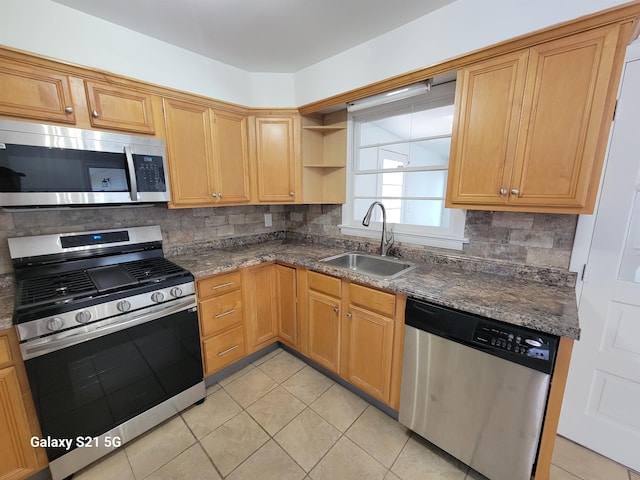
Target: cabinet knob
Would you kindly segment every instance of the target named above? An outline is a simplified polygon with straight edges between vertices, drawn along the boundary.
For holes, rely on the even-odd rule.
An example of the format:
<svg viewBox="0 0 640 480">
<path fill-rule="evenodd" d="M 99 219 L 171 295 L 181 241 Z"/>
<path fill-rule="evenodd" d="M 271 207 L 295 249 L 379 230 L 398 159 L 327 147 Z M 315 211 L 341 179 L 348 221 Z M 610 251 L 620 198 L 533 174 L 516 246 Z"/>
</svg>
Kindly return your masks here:
<svg viewBox="0 0 640 480">
<path fill-rule="evenodd" d="M 99 114 L 97 110 L 93 110 L 92 112 L 92 116 L 95 118 L 98 118 L 99 116 Z"/>
<path fill-rule="evenodd" d="M 217 194 L 215 192 L 212 192 L 212 197 L 215 197 L 213 198 L 217 197 Z"/>
<path fill-rule="evenodd" d="M 513 195 L 519 195 L 519 193 L 520 193 L 518 189 L 511 189 L 511 192 L 509 192 Z"/>
<path fill-rule="evenodd" d="M 221 191 L 219 194 L 218 192 L 218 197 L 221 198 L 223 197 L 223 195 Z"/>
<path fill-rule="evenodd" d="M 64 109 L 66 113 L 70 114 L 74 111 L 72 106 L 66 106 Z"/>
<path fill-rule="evenodd" d="M 348 318 L 352 318 L 352 316 L 353 316 L 351 312 L 347 313 L 346 317 Z"/>
<path fill-rule="evenodd" d="M 337 306 L 335 306 L 333 310 L 334 310 L 334 312 L 338 313 L 339 311 L 339 307 Z"/>
<path fill-rule="evenodd" d="M 508 191 L 506 188 L 501 188 L 499 192 L 501 196 L 502 195 L 507 195 Z"/>
<path fill-rule="evenodd" d="M 290 196 L 294 196 L 295 195 L 293 191 L 292 190 L 289 194 Z"/>
</svg>

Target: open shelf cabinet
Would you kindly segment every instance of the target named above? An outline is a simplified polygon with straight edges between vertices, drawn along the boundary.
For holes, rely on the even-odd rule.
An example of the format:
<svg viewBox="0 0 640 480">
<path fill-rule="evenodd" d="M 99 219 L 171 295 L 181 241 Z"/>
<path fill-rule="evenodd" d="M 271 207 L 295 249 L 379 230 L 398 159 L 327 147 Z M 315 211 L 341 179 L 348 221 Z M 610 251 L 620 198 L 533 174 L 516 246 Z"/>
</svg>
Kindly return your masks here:
<svg viewBox="0 0 640 480">
<path fill-rule="evenodd" d="M 347 131 L 346 126 L 347 110 L 343 110 L 324 115 L 302 116 L 302 159 L 303 203 L 345 203 L 346 181 Z"/>
</svg>

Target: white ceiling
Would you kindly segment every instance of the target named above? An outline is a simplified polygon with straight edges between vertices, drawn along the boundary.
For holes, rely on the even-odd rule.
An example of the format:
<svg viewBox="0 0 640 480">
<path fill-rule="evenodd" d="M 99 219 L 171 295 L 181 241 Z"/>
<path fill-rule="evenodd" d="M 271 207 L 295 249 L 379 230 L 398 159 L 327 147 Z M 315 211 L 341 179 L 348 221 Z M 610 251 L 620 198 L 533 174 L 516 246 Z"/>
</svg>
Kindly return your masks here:
<svg viewBox="0 0 640 480">
<path fill-rule="evenodd" d="M 166 42 L 250 72 L 292 73 L 383 34 L 454 1 L 448 0 L 53 0 L 58 3 Z"/>
</svg>

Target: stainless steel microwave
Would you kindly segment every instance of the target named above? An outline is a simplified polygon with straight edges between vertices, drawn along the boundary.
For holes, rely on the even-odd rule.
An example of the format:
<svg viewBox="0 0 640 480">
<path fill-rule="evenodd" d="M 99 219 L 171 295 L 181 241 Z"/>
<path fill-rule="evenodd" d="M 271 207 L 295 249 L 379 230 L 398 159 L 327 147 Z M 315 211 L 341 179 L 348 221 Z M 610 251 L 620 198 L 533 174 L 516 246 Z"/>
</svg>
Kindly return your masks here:
<svg viewBox="0 0 640 480">
<path fill-rule="evenodd" d="M 105 205 L 156 202 L 166 202 L 170 200 L 164 143 L 161 139 L 118 134 L 41 124 L 4 120 L 0 120 L 0 207 Z"/>
</svg>

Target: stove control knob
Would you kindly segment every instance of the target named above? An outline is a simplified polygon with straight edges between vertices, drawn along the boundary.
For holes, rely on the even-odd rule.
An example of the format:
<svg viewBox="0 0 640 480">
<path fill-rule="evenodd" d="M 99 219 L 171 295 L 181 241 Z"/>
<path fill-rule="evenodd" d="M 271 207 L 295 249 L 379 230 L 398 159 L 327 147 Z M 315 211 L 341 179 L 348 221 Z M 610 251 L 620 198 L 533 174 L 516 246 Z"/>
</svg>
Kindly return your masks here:
<svg viewBox="0 0 640 480">
<path fill-rule="evenodd" d="M 91 318 L 92 316 L 90 312 L 86 310 L 77 313 L 75 316 L 76 321 L 81 324 L 87 323 Z"/>
<path fill-rule="evenodd" d="M 178 287 L 175 287 L 170 290 L 171 297 L 172 296 L 176 298 L 180 297 L 184 294 L 183 293 L 182 289 Z"/>
<path fill-rule="evenodd" d="M 51 331 L 56 331 L 62 328 L 63 324 L 63 322 L 60 318 L 56 317 L 52 318 L 50 318 L 46 323 L 46 328 Z"/>
<path fill-rule="evenodd" d="M 153 302 L 159 303 L 163 301 L 164 299 L 164 294 L 161 292 L 156 292 L 152 294 L 151 298 Z"/>
<path fill-rule="evenodd" d="M 117 310 L 124 313 L 125 312 L 129 311 L 131 307 L 131 303 L 127 300 L 123 300 L 118 302 L 116 306 Z"/>
</svg>

